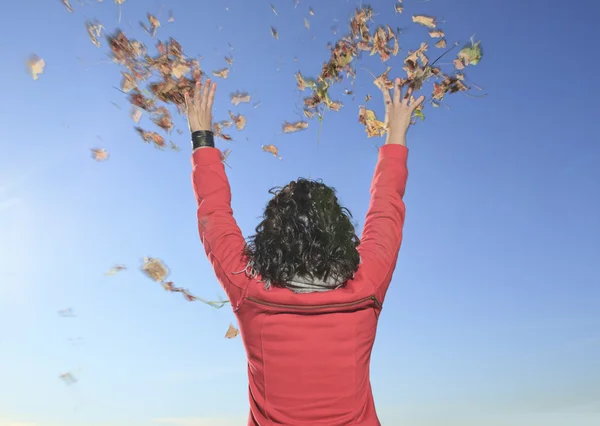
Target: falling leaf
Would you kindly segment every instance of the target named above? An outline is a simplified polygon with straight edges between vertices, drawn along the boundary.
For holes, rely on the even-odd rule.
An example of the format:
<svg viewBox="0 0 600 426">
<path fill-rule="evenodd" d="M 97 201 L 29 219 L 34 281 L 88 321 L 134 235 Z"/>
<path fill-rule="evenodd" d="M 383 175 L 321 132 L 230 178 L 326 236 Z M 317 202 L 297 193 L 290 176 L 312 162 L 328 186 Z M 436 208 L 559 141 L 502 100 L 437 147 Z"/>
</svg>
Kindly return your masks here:
<svg viewBox="0 0 600 426">
<path fill-rule="evenodd" d="M 223 69 L 215 71 L 213 70 L 212 72 L 214 76 L 219 77 L 225 79 L 227 79 L 229 72 L 230 71 L 229 68 L 223 68 Z"/>
<path fill-rule="evenodd" d="M 227 64 L 231 66 L 233 64 L 234 60 L 233 56 L 229 55 L 224 58 L 227 63 Z"/>
<path fill-rule="evenodd" d="M 232 325 L 234 324 L 230 324 L 228 330 L 226 331 L 225 338 L 231 339 L 236 337 L 239 333 L 239 330 Z"/>
<path fill-rule="evenodd" d="M 130 115 L 132 119 L 135 123 L 139 123 L 140 120 L 142 116 L 142 110 L 134 106 L 135 107 L 132 107 L 131 113 Z"/>
<path fill-rule="evenodd" d="M 398 0 L 398 3 L 395 4 L 394 7 L 395 12 L 398 14 L 402 13 L 404 9 L 403 5 L 402 0 Z"/>
<path fill-rule="evenodd" d="M 374 111 L 365 108 L 367 107 L 361 106 L 359 110 L 359 122 L 365 125 L 365 129 L 369 138 L 375 136 L 381 136 L 386 133 L 385 123 L 377 119 Z"/>
<path fill-rule="evenodd" d="M 439 29 L 429 30 L 429 34 L 431 38 L 443 38 L 445 35 L 443 31 Z"/>
<path fill-rule="evenodd" d="M 99 48 L 101 47 L 100 43 L 98 39 L 101 35 L 102 31 L 105 28 L 99 22 L 95 21 L 96 22 L 86 22 L 86 28 L 90 39 L 95 46 Z"/>
<path fill-rule="evenodd" d="M 425 118 L 423 113 L 422 110 L 418 109 L 414 111 L 414 113 L 415 117 L 419 118 L 422 121 L 424 121 Z"/>
<path fill-rule="evenodd" d="M 91 149 L 92 153 L 92 158 L 97 161 L 104 161 L 108 159 L 109 157 L 109 153 L 104 149 Z"/>
<path fill-rule="evenodd" d="M 240 104 L 241 103 L 246 103 L 250 102 L 251 96 L 247 93 L 242 93 L 238 92 L 231 95 L 231 103 L 236 106 Z"/>
<path fill-rule="evenodd" d="M 158 19 L 154 16 L 148 13 L 147 15 L 148 21 L 150 25 L 150 29 L 148 29 L 144 23 L 140 22 L 140 24 L 145 31 L 153 37 L 157 36 L 156 35 L 157 30 L 160 26 L 160 23 Z"/>
<path fill-rule="evenodd" d="M 27 61 L 27 65 L 28 69 L 34 80 L 38 79 L 39 75 L 43 73 L 45 66 L 45 61 L 41 58 L 33 54 Z"/>
<path fill-rule="evenodd" d="M 171 11 L 173 10 L 169 11 L 169 15 L 168 20 L 169 23 L 174 22 L 174 20 L 175 20 L 173 15 L 173 11 Z"/>
<path fill-rule="evenodd" d="M 443 38 L 439 40 L 435 45 L 436 48 L 446 48 L 447 45 L 446 40 L 447 39 Z"/>
<path fill-rule="evenodd" d="M 169 141 L 169 147 L 174 151 L 180 152 L 178 151 L 180 151 L 180 147 L 173 142 L 171 141 Z"/>
<path fill-rule="evenodd" d="M 255 102 L 252 106 L 252 107 L 256 109 L 257 108 L 261 106 L 262 104 L 262 102 L 260 101 Z"/>
<path fill-rule="evenodd" d="M 231 152 L 231 150 L 232 149 L 228 148 L 221 152 L 221 160 L 222 162 L 226 162 L 227 159 Z"/>
<path fill-rule="evenodd" d="M 233 125 L 233 121 L 227 120 L 223 120 L 219 122 L 220 125 L 227 128 L 231 127 Z M 231 115 L 231 112 L 230 113 Z"/>
<path fill-rule="evenodd" d="M 65 382 L 65 384 L 69 385 L 73 384 L 77 382 L 77 380 L 72 373 L 71 373 L 65 372 L 67 373 L 61 373 L 59 376 L 59 378 Z"/>
<path fill-rule="evenodd" d="M 71 5 L 69 0 L 62 0 L 63 5 L 64 5 L 68 12 L 73 12 L 73 9 Z"/>
<path fill-rule="evenodd" d="M 162 148 L 166 146 L 165 141 L 163 137 L 157 133 L 150 131 L 146 131 L 138 127 L 134 128 L 140 135 L 144 141 L 144 142 L 148 143 L 152 142 L 158 148 Z"/>
<path fill-rule="evenodd" d="M 281 159 L 281 158 L 279 155 L 278 149 L 275 145 L 271 144 L 267 145 L 262 145 L 262 147 L 261 147 L 263 151 L 273 154 L 276 158 Z"/>
<path fill-rule="evenodd" d="M 480 61 L 483 55 L 483 52 L 481 48 L 481 41 L 471 42 L 471 44 L 466 46 L 462 48 L 458 54 L 458 57 L 462 62 L 465 66 L 472 65 L 477 65 Z"/>
<path fill-rule="evenodd" d="M 376 78 L 375 77 L 374 84 L 381 90 L 389 90 L 393 88 L 394 88 L 394 84 L 392 80 L 390 80 L 388 76 L 389 72 L 391 69 L 391 67 L 387 67 L 387 68 L 381 75 Z"/>
<path fill-rule="evenodd" d="M 74 313 L 72 308 L 67 308 L 58 311 L 58 315 L 62 316 L 63 317 L 74 317 L 76 316 Z"/>
<path fill-rule="evenodd" d="M 244 116 L 241 114 L 235 115 L 230 111 L 229 110 L 229 114 L 236 126 L 237 131 L 242 131 L 246 124 L 246 120 Z"/>
<path fill-rule="evenodd" d="M 174 125 L 170 114 L 168 110 L 164 107 L 160 107 L 153 111 L 151 119 L 156 125 L 164 130 L 169 134 L 174 126 Z"/>
<path fill-rule="evenodd" d="M 272 4 L 270 4 L 270 6 L 274 14 L 277 16 L 278 14 L 274 5 Z"/>
<path fill-rule="evenodd" d="M 271 27 L 271 33 L 273 37 L 273 38 L 278 39 L 279 39 L 279 36 L 277 30 L 273 27 Z"/>
<path fill-rule="evenodd" d="M 367 102 L 371 100 L 372 98 L 370 94 L 367 94 L 365 97 L 365 102 Z"/>
<path fill-rule="evenodd" d="M 119 272 L 126 270 L 127 268 L 125 265 L 119 264 L 117 265 L 116 265 L 106 272 L 104 275 L 108 276 L 112 276 L 118 273 Z"/>
<path fill-rule="evenodd" d="M 168 269 L 160 259 L 153 258 L 149 257 L 145 257 L 141 269 L 144 274 L 154 281 L 159 282 L 163 281 L 167 277 L 169 273 Z"/>
<path fill-rule="evenodd" d="M 310 23 L 307 18 L 304 18 L 304 26 L 308 29 L 310 29 Z"/>
<path fill-rule="evenodd" d="M 285 122 L 282 127 L 283 127 L 283 132 L 286 133 L 291 133 L 296 132 L 307 129 L 308 127 L 308 123 L 304 121 L 298 121 L 294 123 Z"/>
<path fill-rule="evenodd" d="M 316 15 L 315 14 L 314 11 L 312 7 L 309 7 L 308 13 L 312 16 Z"/>
<path fill-rule="evenodd" d="M 126 72 L 122 72 L 123 78 L 121 84 L 121 90 L 126 93 L 130 93 L 129 92 L 137 87 L 137 83 L 134 77 Z"/>
<path fill-rule="evenodd" d="M 126 1 L 124 0 L 114 0 L 115 3 L 119 5 L 121 5 Z"/>
<path fill-rule="evenodd" d="M 428 16 L 424 15 L 413 15 L 412 18 L 412 22 L 422 25 L 429 28 L 435 28 L 437 24 L 435 18 L 433 17 Z"/>
</svg>

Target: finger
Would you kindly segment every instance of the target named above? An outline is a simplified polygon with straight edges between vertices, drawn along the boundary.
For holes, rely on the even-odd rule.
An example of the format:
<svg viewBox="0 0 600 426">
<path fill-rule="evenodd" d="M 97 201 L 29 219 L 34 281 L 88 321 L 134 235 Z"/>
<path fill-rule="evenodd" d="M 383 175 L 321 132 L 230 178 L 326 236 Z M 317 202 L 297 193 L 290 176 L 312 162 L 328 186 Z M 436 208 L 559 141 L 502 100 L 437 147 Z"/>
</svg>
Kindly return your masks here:
<svg viewBox="0 0 600 426">
<path fill-rule="evenodd" d="M 422 95 L 415 101 L 411 104 L 411 110 L 413 110 L 413 111 L 419 107 L 419 105 L 421 105 L 425 99 L 425 96 Z"/>
<path fill-rule="evenodd" d="M 195 86 L 194 91 L 193 104 L 197 107 L 201 106 L 200 105 L 201 93 L 201 85 L 200 81 L 197 81 Z"/>
<path fill-rule="evenodd" d="M 207 106 L 209 95 L 208 97 L 210 85 L 210 79 L 207 79 L 203 88 L 202 93 L 201 105 L 204 110 Z"/>
<path fill-rule="evenodd" d="M 213 101 L 214 103 L 214 98 L 216 90 L 216 83 L 213 83 L 210 89 L 209 95 L 208 98 L 207 108 L 211 111 L 212 111 Z"/>
<path fill-rule="evenodd" d="M 394 103 L 400 103 L 400 99 L 402 90 L 401 87 L 401 82 L 400 78 L 396 78 L 395 82 L 394 97 Z"/>
<path fill-rule="evenodd" d="M 390 92 L 387 88 L 383 87 L 382 90 L 384 100 L 386 107 L 392 103 L 392 99 L 390 93 Z"/>
<path fill-rule="evenodd" d="M 412 85 L 410 85 L 402 101 L 402 104 L 406 106 L 408 106 L 409 101 L 410 101 L 413 90 Z"/>
</svg>

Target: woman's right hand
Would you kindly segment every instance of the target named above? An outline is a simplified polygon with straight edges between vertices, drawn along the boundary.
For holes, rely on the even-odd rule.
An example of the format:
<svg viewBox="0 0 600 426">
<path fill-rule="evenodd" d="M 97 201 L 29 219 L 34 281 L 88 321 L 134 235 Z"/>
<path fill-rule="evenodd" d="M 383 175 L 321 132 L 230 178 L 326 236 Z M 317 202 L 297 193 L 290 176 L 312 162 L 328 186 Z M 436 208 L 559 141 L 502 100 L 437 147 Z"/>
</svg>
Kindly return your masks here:
<svg viewBox="0 0 600 426">
<path fill-rule="evenodd" d="M 386 144 L 400 144 L 406 146 L 406 135 L 412 119 L 413 114 L 416 108 L 424 101 L 425 97 L 421 96 L 411 103 L 412 87 L 409 87 L 404 97 L 400 96 L 402 91 L 400 85 L 401 81 L 398 77 L 395 82 L 395 86 L 393 100 L 388 89 L 383 90 L 386 114 L 385 121 L 387 132 Z"/>
</svg>

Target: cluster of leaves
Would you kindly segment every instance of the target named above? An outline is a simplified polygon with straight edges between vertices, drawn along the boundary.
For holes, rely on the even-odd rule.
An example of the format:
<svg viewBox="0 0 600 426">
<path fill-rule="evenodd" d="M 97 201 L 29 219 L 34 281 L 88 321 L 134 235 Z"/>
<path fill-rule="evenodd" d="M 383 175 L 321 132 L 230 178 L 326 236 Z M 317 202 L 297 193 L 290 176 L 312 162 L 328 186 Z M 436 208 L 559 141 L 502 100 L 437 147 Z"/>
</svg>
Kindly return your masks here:
<svg viewBox="0 0 600 426">
<path fill-rule="evenodd" d="M 370 6 L 365 6 L 356 10 L 351 20 L 349 33 L 340 38 L 331 48 L 331 57 L 323 66 L 320 74 L 314 79 L 306 78 L 299 72 L 295 75 L 299 91 L 310 90 L 312 95 L 304 98 L 304 115 L 309 119 L 317 117 L 321 120 L 324 109 L 338 111 L 343 104 L 339 101 L 332 101 L 329 96 L 329 89 L 335 84 L 343 81 L 344 77 L 353 79 L 357 76 L 353 65 L 360 56 L 360 52 L 369 52 L 370 56 L 378 54 L 382 62 L 386 62 L 393 56 L 397 56 L 400 50 L 398 37 L 389 25 L 379 25 L 373 30 L 369 27 L 374 13 Z M 419 48 L 409 52 L 404 59 L 402 68 L 406 75 L 401 81 L 401 87 L 410 86 L 415 91 L 420 90 L 428 79 L 436 79 L 430 101 L 433 107 L 438 107 L 446 94 L 465 92 L 470 89 L 464 84 L 464 74 L 456 72 L 450 74 L 442 72 L 441 68 L 434 65 L 439 58 L 431 62 L 426 54 L 429 46 L 427 42 L 422 42 Z M 456 71 L 464 69 L 467 65 L 476 65 L 482 57 L 481 42 L 472 42 L 464 47 L 459 53 L 453 64 Z M 386 131 L 385 123 L 377 119 L 374 112 L 361 105 L 359 111 L 359 122 L 364 125 L 368 136 L 382 136 Z M 412 15 L 412 21 L 429 29 L 429 37 L 440 40 L 434 46 L 438 48 L 446 48 L 445 33 L 437 27 L 436 18 L 424 15 Z M 374 79 L 374 84 L 381 90 L 391 89 L 395 85 L 388 75 L 392 67 L 388 67 L 384 73 Z M 401 0 L 395 6 L 396 13 L 401 13 L 404 9 Z M 424 119 L 421 105 L 415 112 L 415 116 Z M 367 95 L 366 102 L 371 98 Z"/>
</svg>

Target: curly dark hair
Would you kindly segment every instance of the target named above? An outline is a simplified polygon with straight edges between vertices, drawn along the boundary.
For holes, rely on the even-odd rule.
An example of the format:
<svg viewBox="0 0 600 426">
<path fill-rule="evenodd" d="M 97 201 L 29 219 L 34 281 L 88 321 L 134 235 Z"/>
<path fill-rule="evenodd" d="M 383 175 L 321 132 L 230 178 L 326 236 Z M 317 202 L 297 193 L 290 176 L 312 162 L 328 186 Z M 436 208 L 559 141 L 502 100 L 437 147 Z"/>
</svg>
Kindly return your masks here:
<svg viewBox="0 0 600 426">
<path fill-rule="evenodd" d="M 245 254 L 251 262 L 254 270 L 267 282 L 274 286 L 283 287 L 296 276 L 327 281 L 332 280 L 342 283 L 351 278 L 357 270 L 360 260 L 358 251 L 359 239 L 355 232 L 350 211 L 340 205 L 334 189 L 319 181 L 301 178 L 282 187 L 273 188 L 269 192 L 275 196 L 267 204 L 262 220 L 256 228 L 256 234 L 248 238 Z"/>
</svg>

